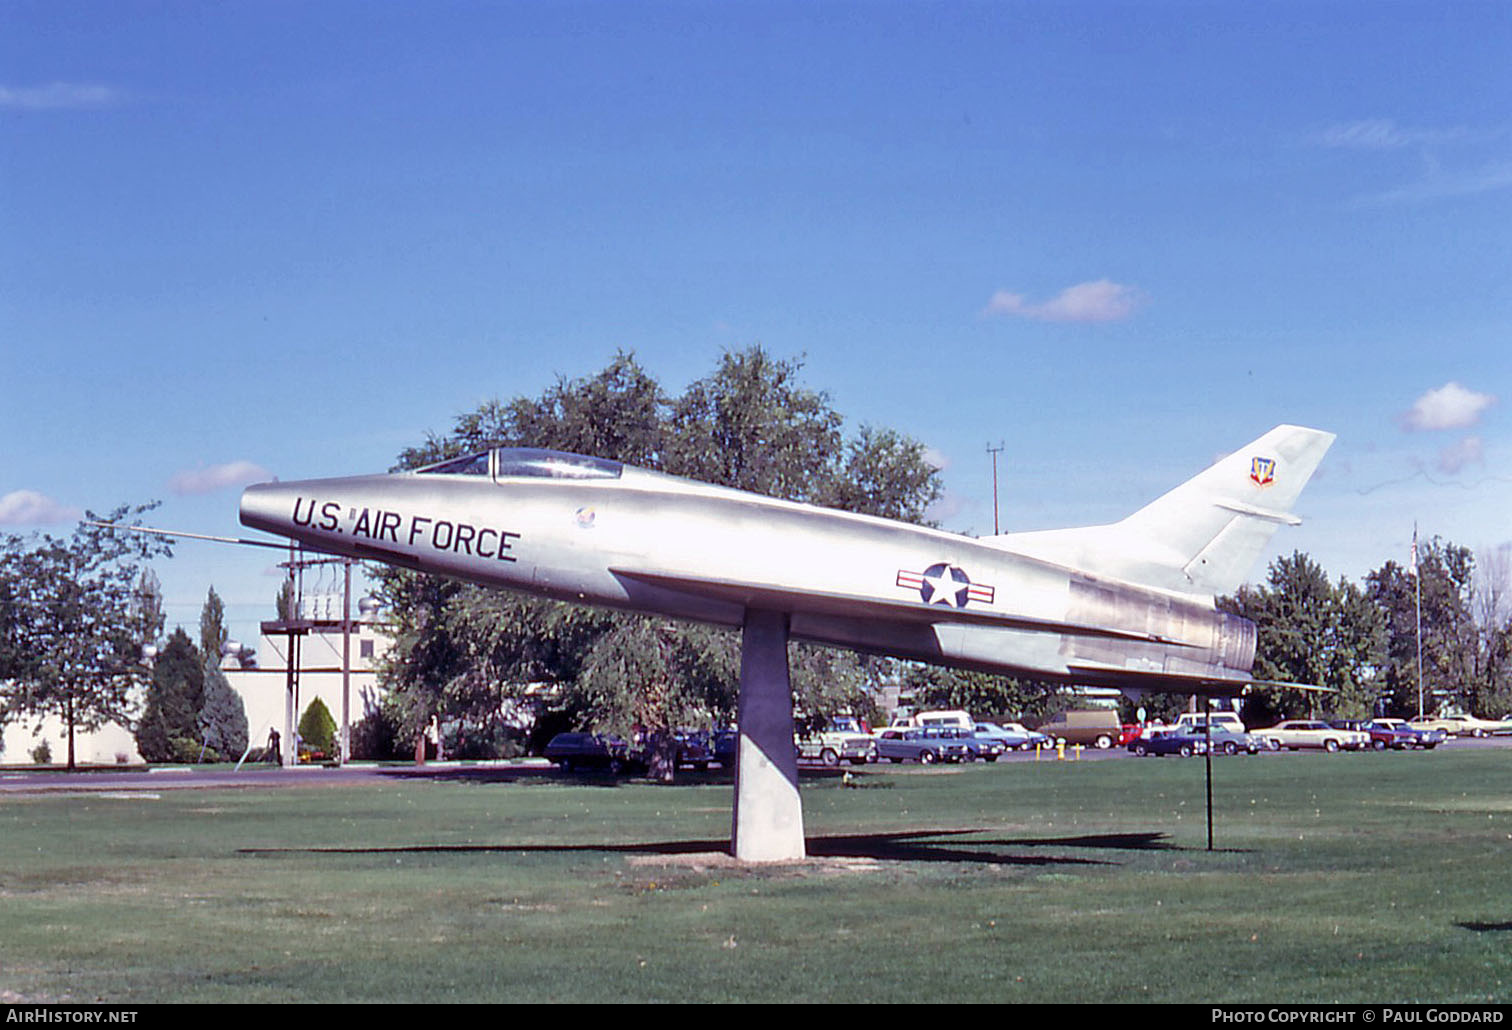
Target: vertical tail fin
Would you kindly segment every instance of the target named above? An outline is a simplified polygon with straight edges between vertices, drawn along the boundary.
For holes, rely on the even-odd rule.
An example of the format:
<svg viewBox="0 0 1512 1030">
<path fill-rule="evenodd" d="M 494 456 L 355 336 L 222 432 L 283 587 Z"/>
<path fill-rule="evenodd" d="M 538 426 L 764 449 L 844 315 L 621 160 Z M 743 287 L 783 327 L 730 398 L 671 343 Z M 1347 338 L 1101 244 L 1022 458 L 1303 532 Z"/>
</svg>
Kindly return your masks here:
<svg viewBox="0 0 1512 1030">
<path fill-rule="evenodd" d="M 1107 526 L 1002 535 L 993 540 L 1006 549 L 1100 574 L 1186 593 L 1230 594 L 1241 585 L 1278 526 L 1301 522 L 1289 512 L 1335 438 L 1332 433 L 1282 424 L 1121 521 Z"/>
</svg>

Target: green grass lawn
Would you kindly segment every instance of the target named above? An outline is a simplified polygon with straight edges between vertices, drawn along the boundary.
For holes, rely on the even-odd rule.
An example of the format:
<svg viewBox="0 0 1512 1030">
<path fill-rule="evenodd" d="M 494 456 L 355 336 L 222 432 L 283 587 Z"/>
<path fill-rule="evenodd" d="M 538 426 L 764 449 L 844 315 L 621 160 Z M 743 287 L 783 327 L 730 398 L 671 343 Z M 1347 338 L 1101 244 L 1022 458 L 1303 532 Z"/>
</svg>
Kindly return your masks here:
<svg viewBox="0 0 1512 1030">
<path fill-rule="evenodd" d="M 704 781 L 671 787 L 544 776 L 505 782 L 407 779 L 364 785 L 0 797 L 0 1001 L 157 1002 L 190 1001 L 636 1001 L 1431 1002 L 1512 1000 L 1512 751 L 1446 749 L 1422 754 L 1266 756 L 1215 760 L 1216 851 L 1207 852 L 1201 761 L 1144 759 L 950 768 L 868 767 L 848 786 L 835 776 L 804 779 L 810 863 L 743 869 L 718 855 L 729 837 L 730 784 Z"/>
</svg>

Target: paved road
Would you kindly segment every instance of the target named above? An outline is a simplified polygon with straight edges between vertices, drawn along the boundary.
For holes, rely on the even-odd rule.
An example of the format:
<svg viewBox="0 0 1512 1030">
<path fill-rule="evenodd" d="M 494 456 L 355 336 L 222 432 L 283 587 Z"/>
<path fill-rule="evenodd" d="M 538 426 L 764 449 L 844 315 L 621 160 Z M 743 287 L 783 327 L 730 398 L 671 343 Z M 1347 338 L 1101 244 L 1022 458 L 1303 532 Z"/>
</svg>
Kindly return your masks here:
<svg viewBox="0 0 1512 1030">
<path fill-rule="evenodd" d="M 248 766 L 239 771 L 220 768 L 173 767 L 89 770 L 71 773 L 27 767 L 0 767 L 0 794 L 135 792 L 156 792 L 180 789 L 305 787 L 390 782 L 396 779 L 417 778 L 507 782 L 559 775 L 543 758 L 502 762 L 432 762 L 423 766 L 355 764 L 342 768 L 307 766 L 288 770 L 263 766 Z M 1445 750 L 1512 749 L 1512 735 L 1492 738 L 1454 738 L 1439 746 Z M 1128 751 L 1118 748 L 1102 751 L 1087 747 L 1078 756 L 1069 749 L 1065 761 L 1097 761 L 1135 759 Z M 1032 752 L 1011 752 L 999 758 L 998 767 L 1028 762 L 1056 762 L 1054 751 L 1041 752 L 1038 757 Z M 804 762 L 799 769 L 806 776 L 842 774 L 850 765 L 831 770 Z M 916 763 L 883 764 L 864 767 L 870 771 L 918 768 Z M 1265 752 L 1256 757 L 1276 761 L 1292 752 Z M 707 781 L 713 774 L 684 774 L 687 782 Z M 1244 761 L 1250 756 L 1237 756 L 1234 760 Z"/>
<path fill-rule="evenodd" d="M 147 791 L 204 788 L 269 788 L 341 785 L 409 778 L 517 779 L 547 775 L 553 768 L 542 759 L 528 759 L 515 762 L 429 763 L 423 766 L 355 764 L 340 768 L 311 765 L 288 770 L 266 766 L 247 766 L 239 771 L 219 767 L 206 769 L 182 766 L 124 770 L 98 769 L 70 773 L 53 770 L 39 771 L 22 767 L 0 768 L 0 793 Z"/>
</svg>

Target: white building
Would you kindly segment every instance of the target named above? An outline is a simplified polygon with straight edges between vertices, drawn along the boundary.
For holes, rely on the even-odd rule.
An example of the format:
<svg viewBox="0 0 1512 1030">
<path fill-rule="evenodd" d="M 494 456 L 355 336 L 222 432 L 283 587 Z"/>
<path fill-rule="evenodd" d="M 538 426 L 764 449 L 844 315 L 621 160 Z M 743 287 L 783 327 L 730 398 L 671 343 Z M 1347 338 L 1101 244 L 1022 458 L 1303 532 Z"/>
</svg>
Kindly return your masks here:
<svg viewBox="0 0 1512 1030">
<path fill-rule="evenodd" d="M 6 725 L 0 735 L 4 747 L 0 751 L 0 764 L 15 766 L 34 764 L 33 752 L 45 743 L 50 765 L 61 765 L 67 761 L 68 751 L 67 726 L 60 717 L 50 716 L 39 723 L 32 719 L 21 719 Z M 142 761 L 132 732 L 119 724 L 111 723 L 94 732 L 75 730 L 75 760 L 78 765 L 115 765 L 138 764 Z"/>
<path fill-rule="evenodd" d="M 272 728 L 283 738 L 289 645 L 287 635 L 264 635 L 254 653 L 230 643 L 221 669 L 242 700 L 248 719 L 249 742 L 255 747 L 265 746 Z M 306 600 L 300 626 L 295 724 L 313 699 L 319 696 L 340 727 L 343 703 L 341 596 L 319 595 Z M 376 666 L 393 642 L 379 618 L 376 605 L 364 599 L 353 622 L 350 640 L 349 722 L 355 724 L 377 705 Z M 59 717 L 49 717 L 40 721 L 22 718 L 0 728 L 0 765 L 19 766 L 34 764 L 34 753 L 45 743 L 50 765 L 61 765 L 68 759 L 67 727 Z M 78 765 L 125 765 L 143 763 L 132 729 L 114 722 L 94 731 L 75 732 L 75 758 Z M 133 706 L 140 713 L 144 699 L 139 690 Z M 252 653 L 256 655 L 255 667 L 245 667 Z"/>
</svg>

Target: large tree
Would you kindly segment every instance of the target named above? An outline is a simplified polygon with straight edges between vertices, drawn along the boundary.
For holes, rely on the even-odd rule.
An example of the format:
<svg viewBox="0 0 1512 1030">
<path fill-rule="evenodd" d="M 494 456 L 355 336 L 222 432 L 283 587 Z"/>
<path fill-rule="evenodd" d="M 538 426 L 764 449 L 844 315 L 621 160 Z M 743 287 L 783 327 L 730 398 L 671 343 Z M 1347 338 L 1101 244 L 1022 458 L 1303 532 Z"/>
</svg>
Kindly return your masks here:
<svg viewBox="0 0 1512 1030">
<path fill-rule="evenodd" d="M 218 664 L 229 636 L 225 621 L 225 611 L 224 604 L 212 585 L 209 589 L 200 617 L 200 634 L 199 643 L 200 651 L 206 662 Z"/>
<path fill-rule="evenodd" d="M 599 373 L 573 382 L 562 377 L 539 398 L 517 397 L 509 401 L 492 400 L 456 418 L 452 430 L 445 435 L 430 434 L 424 444 L 401 451 L 397 468 L 408 469 L 497 446 L 543 447 L 615 459 L 648 468 L 660 470 L 670 402 L 654 379 L 628 354 L 621 352 Z"/>
<path fill-rule="evenodd" d="M 103 519 L 90 512 L 71 536 L 65 539 L 44 535 L 33 541 L 12 537 L 5 542 L 0 578 L 0 663 L 0 719 L 58 716 L 67 728 L 69 768 L 75 767 L 75 737 L 78 730 L 92 731 L 109 722 L 131 723 L 135 690 L 148 676 L 143 650 L 161 632 L 161 607 L 155 598 L 144 595 L 143 564 L 151 556 L 169 553 L 167 545 L 157 539 L 105 528 L 95 522 L 119 523 L 153 506 L 122 507 Z"/>
<path fill-rule="evenodd" d="M 1257 678 L 1323 687 L 1331 691 L 1321 703 L 1316 693 L 1275 687 L 1260 691 L 1246 703 L 1248 709 L 1261 710 L 1276 717 L 1307 714 L 1321 705 L 1334 715 L 1362 717 L 1373 715 L 1381 688 L 1377 673 L 1384 656 L 1384 625 L 1377 611 L 1361 588 L 1343 579 L 1331 583 L 1320 566 L 1306 554 L 1299 552 L 1272 562 L 1265 585 L 1241 587 L 1233 598 L 1220 599 L 1220 607 L 1254 621 L 1259 631 L 1253 672 Z"/>
<path fill-rule="evenodd" d="M 1394 714 L 1417 714 L 1420 687 L 1424 710 L 1431 711 L 1443 705 L 1465 709 L 1479 715 L 1501 714 L 1512 700 L 1508 682 L 1508 626 L 1504 611 L 1504 587 L 1496 578 L 1494 555 L 1489 563 L 1492 578 L 1478 577 L 1475 555 L 1467 548 L 1435 538 L 1418 547 L 1414 568 L 1390 561 L 1366 577 L 1369 595 L 1386 619 L 1388 644 L 1384 672 Z M 1422 658 L 1421 682 L 1418 673 L 1419 641 Z M 1421 601 L 1421 631 L 1419 635 L 1419 597 Z"/>
<path fill-rule="evenodd" d="M 905 690 L 912 694 L 916 707 L 923 709 L 959 709 L 969 711 L 981 720 L 1003 722 L 1043 716 L 1054 706 L 1058 687 L 1052 684 L 975 671 L 907 663 L 901 680 Z"/>
<path fill-rule="evenodd" d="M 245 754 L 249 740 L 249 725 L 242 697 L 231 686 L 217 660 L 211 659 L 205 662 L 202 702 L 197 718 L 197 730 L 203 749 L 202 754 L 209 761 L 227 761 Z"/>
<path fill-rule="evenodd" d="M 137 722 L 136 739 L 138 749 L 148 762 L 185 762 L 195 760 L 204 745 L 199 731 L 199 714 L 204 705 L 206 664 L 199 650 L 182 627 L 177 627 L 155 658 L 142 714 Z"/>
<path fill-rule="evenodd" d="M 143 757 L 150 762 L 224 761 L 244 753 L 248 740 L 248 724 L 244 704 L 219 667 L 217 657 L 205 655 L 179 626 L 155 656 L 142 713 L 136 724 L 136 743 Z"/>
<path fill-rule="evenodd" d="M 921 521 L 941 490 L 938 472 L 924 460 L 922 445 L 893 431 L 864 426 L 847 440 L 843 419 L 824 394 L 802 386 L 800 361 L 775 359 L 759 346 L 723 355 L 715 370 L 672 399 L 630 355 L 621 353 L 600 373 L 578 380 L 561 379 L 540 397 L 491 402 L 457 419 L 452 431 L 400 454 L 400 467 L 411 467 L 494 446 L 535 446 L 585 453 L 772 496 Z M 551 696 L 566 721 L 626 734 L 639 731 L 662 743 L 653 770 L 666 778 L 673 750 L 667 730 L 684 721 L 729 721 L 738 688 L 738 639 L 728 631 L 497 593 L 397 570 L 382 570 L 379 578 L 399 635 L 384 676 L 409 733 L 418 733 L 435 716 L 485 722 L 528 687 Z M 796 644 L 791 655 L 795 688 L 803 712 L 814 717 L 863 703 L 863 686 L 878 676 L 876 661 Z"/>
</svg>

